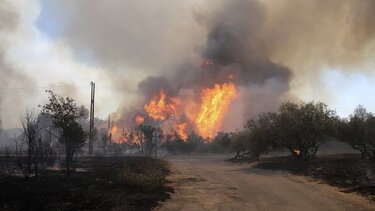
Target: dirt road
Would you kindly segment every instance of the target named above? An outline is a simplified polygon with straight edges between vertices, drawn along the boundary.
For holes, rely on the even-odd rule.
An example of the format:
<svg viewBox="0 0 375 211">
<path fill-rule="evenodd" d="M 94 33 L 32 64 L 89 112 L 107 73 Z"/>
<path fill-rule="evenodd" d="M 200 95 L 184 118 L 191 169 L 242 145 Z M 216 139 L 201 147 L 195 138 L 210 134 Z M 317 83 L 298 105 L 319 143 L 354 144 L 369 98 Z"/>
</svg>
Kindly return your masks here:
<svg viewBox="0 0 375 211">
<path fill-rule="evenodd" d="M 170 178 L 175 189 L 171 199 L 164 203 L 158 210 L 270 210 L 367 210 L 375 208 L 372 204 L 362 197 L 351 194 L 345 194 L 330 186 L 306 180 L 302 177 L 293 176 L 285 172 L 264 170 L 250 167 L 248 164 L 235 164 L 224 162 L 225 157 L 216 155 L 199 155 L 195 156 L 175 156 L 165 158 L 173 164 L 173 173 Z"/>
</svg>

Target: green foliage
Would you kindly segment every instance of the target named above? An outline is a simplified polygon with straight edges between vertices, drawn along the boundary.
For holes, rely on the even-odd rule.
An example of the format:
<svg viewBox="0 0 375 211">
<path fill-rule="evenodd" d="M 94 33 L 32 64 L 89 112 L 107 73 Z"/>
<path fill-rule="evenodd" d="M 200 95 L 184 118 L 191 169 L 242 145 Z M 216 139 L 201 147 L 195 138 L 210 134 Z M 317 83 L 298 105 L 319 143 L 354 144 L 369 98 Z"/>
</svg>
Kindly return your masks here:
<svg viewBox="0 0 375 211">
<path fill-rule="evenodd" d="M 327 105 L 321 102 L 317 103 L 310 102 L 308 103 L 302 103 L 298 104 L 290 103 L 285 103 L 281 105 L 277 114 L 274 118 L 274 132 L 278 135 L 275 138 L 276 145 L 285 147 L 293 154 L 302 159 L 307 160 L 315 157 L 320 145 L 327 141 L 329 138 L 334 136 L 335 132 L 335 127 L 338 119 L 335 114 L 334 110 L 329 109 Z M 299 153 L 295 152 L 299 149 Z"/>
<path fill-rule="evenodd" d="M 231 134 L 223 132 L 219 132 L 210 144 L 210 151 L 220 153 L 226 153 L 231 152 L 233 151 L 232 144 L 232 139 Z"/>
<path fill-rule="evenodd" d="M 349 144 L 352 148 L 357 150 L 361 152 L 363 159 L 367 159 L 371 157 L 375 152 L 375 117 L 373 113 L 369 112 L 362 106 L 359 106 L 355 109 L 353 114 L 349 116 L 349 118 L 341 120 L 340 124 L 339 124 L 337 136 L 342 141 Z"/>
<path fill-rule="evenodd" d="M 81 125 L 76 121 L 81 117 L 85 115 L 84 109 L 79 109 L 73 99 L 69 98 L 70 97 L 65 98 L 57 95 L 51 91 L 46 91 L 50 94 L 49 99 L 49 103 L 45 104 L 43 108 L 42 112 L 48 115 L 52 118 L 53 123 L 60 133 L 59 138 L 60 143 L 63 145 L 65 153 L 65 159 L 66 163 L 67 173 L 69 176 L 74 160 L 74 156 L 81 148 L 83 146 L 86 139 L 86 134 Z"/>
<path fill-rule="evenodd" d="M 76 104 L 72 98 L 67 97 L 65 98 L 57 95 L 53 92 L 49 90 L 45 91 L 50 94 L 48 98 L 49 102 L 43 106 L 43 108 L 42 112 L 50 115 L 52 119 L 55 126 L 62 129 L 69 126 L 72 122 L 74 122 L 82 115 L 84 115 L 78 112 L 78 108 Z"/>
<path fill-rule="evenodd" d="M 237 132 L 232 135 L 232 145 L 233 149 L 237 152 L 234 158 L 236 159 L 243 158 L 247 153 L 248 155 L 247 148 L 247 142 L 249 141 L 250 131 L 248 130 L 243 130 Z"/>
<path fill-rule="evenodd" d="M 298 159 L 308 160 L 315 157 L 320 145 L 326 142 L 329 138 L 334 136 L 336 132 L 338 123 L 338 118 L 333 110 L 329 109 L 324 103 L 312 103 L 314 102 L 296 104 L 287 102 L 282 104 L 279 108 L 278 112 L 270 113 L 263 113 L 259 115 L 257 119 L 252 119 L 248 121 L 244 129 L 233 134 L 232 144 L 233 148 L 237 153 L 235 158 L 243 158 L 243 157 L 259 159 L 259 156 L 267 152 L 271 149 L 282 148 L 286 148 Z"/>
<path fill-rule="evenodd" d="M 189 133 L 187 140 L 183 140 L 176 134 L 172 135 L 174 136 L 169 135 L 166 137 L 166 141 L 161 145 L 161 147 L 166 149 L 169 153 L 176 154 L 185 154 L 200 151 L 204 151 L 205 149 L 204 139 L 196 134 L 195 133 L 191 133 L 190 135 Z"/>
<path fill-rule="evenodd" d="M 245 145 L 247 150 L 251 152 L 251 157 L 255 158 L 258 160 L 260 155 L 266 153 L 270 149 L 274 142 L 273 142 L 276 138 L 277 134 L 275 134 L 274 125 L 274 120 L 276 115 L 272 113 L 261 113 L 256 121 L 252 120 L 248 121 L 246 126 L 249 131 L 247 135 L 248 140 Z"/>
<path fill-rule="evenodd" d="M 194 151 L 195 151 L 195 145 L 190 142 L 186 142 L 181 139 L 177 139 L 170 141 L 168 140 L 162 144 L 162 148 L 165 148 L 169 153 L 176 154 L 183 154 L 190 153 Z"/>
</svg>

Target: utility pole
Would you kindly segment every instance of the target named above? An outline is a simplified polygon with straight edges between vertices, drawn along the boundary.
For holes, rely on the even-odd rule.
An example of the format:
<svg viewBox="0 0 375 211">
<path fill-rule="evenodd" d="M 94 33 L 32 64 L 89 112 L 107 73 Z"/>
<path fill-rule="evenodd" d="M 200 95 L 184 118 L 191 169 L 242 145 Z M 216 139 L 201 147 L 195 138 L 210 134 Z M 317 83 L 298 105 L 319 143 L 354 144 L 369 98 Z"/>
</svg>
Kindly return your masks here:
<svg viewBox="0 0 375 211">
<path fill-rule="evenodd" d="M 90 83 L 91 87 L 91 92 L 90 109 L 90 120 L 89 137 L 89 155 L 92 156 L 93 152 L 93 138 L 94 120 L 94 112 L 95 94 L 95 83 L 93 82 Z"/>
<path fill-rule="evenodd" d="M 109 140 L 110 142 L 112 138 L 111 123 L 111 118 L 109 114 L 108 119 L 108 132 Z"/>
<path fill-rule="evenodd" d="M 110 119 L 111 119 L 110 115 L 108 115 L 108 130 L 110 130 Z"/>
<path fill-rule="evenodd" d="M 3 129 L 2 120 L 2 116 L 0 114 L 0 134 L 1 134 Z"/>
</svg>

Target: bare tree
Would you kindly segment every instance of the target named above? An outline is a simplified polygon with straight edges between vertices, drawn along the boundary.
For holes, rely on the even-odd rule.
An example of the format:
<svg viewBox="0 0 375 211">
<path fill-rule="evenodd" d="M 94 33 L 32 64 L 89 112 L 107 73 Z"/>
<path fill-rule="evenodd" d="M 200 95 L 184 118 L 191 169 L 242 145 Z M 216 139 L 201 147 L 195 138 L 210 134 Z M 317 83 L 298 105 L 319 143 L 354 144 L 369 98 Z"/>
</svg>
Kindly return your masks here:
<svg viewBox="0 0 375 211">
<path fill-rule="evenodd" d="M 23 129 L 23 133 L 20 141 L 17 145 L 18 157 L 17 161 L 17 165 L 23 174 L 26 180 L 30 178 L 30 176 L 34 173 L 37 179 L 39 161 L 41 156 L 42 148 L 42 138 L 40 134 L 42 128 L 35 112 L 27 110 L 25 114 L 21 119 L 21 124 Z"/>
</svg>

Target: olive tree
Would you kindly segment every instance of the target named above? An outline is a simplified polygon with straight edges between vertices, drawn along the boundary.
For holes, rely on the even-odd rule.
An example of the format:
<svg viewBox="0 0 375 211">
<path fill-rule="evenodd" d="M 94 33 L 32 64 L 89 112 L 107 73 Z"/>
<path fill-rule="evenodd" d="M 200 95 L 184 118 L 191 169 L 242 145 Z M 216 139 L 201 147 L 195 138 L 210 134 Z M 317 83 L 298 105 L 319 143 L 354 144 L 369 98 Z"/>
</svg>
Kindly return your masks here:
<svg viewBox="0 0 375 211">
<path fill-rule="evenodd" d="M 261 155 L 268 152 L 273 146 L 273 141 L 275 137 L 274 123 L 275 113 L 260 113 L 257 118 L 251 119 L 247 122 L 244 129 L 233 134 L 232 137 L 232 147 L 237 153 L 234 158 L 236 159 L 243 158 L 247 158 L 255 160 L 259 160 Z"/>
<path fill-rule="evenodd" d="M 247 141 L 249 140 L 250 132 L 249 130 L 241 130 L 243 131 L 238 131 L 232 134 L 232 145 L 233 149 L 236 153 L 234 159 L 241 159 L 247 157 L 250 153 L 251 152 L 247 151 Z"/>
<path fill-rule="evenodd" d="M 288 102 L 281 105 L 276 116 L 275 116 L 273 129 L 276 135 L 274 140 L 276 145 L 287 148 L 290 152 L 298 158 L 304 160 L 308 160 L 315 157 L 318 150 L 321 145 L 326 142 L 329 138 L 334 136 L 338 117 L 336 115 L 335 111 L 330 109 L 326 104 L 320 102 L 316 103 L 312 102 L 306 103 L 301 103 L 297 104 Z"/>
<path fill-rule="evenodd" d="M 367 159 L 371 157 L 375 150 L 375 117 L 373 113 L 367 112 L 366 108 L 362 106 L 358 106 L 354 111 L 354 113 L 347 118 L 341 120 L 338 131 L 338 139 L 350 145 L 352 148 L 361 152 L 362 159 Z"/>
<path fill-rule="evenodd" d="M 248 136 L 248 140 L 245 144 L 247 151 L 250 152 L 252 158 L 259 160 L 260 155 L 266 153 L 270 150 L 273 145 L 273 142 L 275 138 L 274 121 L 276 114 L 274 113 L 260 113 L 257 119 L 252 119 L 247 122 L 246 127 L 249 131 Z"/>
<path fill-rule="evenodd" d="M 230 133 L 222 132 L 218 132 L 218 133 L 210 144 L 210 150 L 214 152 L 227 153 L 232 151 L 232 142 L 231 144 L 232 138 Z"/>
</svg>

